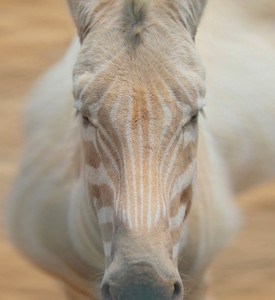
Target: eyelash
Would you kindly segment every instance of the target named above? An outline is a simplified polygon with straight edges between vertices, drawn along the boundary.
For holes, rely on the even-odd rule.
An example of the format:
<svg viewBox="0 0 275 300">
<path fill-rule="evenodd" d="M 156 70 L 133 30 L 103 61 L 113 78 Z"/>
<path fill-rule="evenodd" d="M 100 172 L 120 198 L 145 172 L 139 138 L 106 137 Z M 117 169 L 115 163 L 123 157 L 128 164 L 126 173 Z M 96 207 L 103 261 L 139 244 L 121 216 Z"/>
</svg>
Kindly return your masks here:
<svg viewBox="0 0 275 300">
<path fill-rule="evenodd" d="M 77 110 L 75 114 L 75 118 L 76 117 L 80 116 L 84 125 L 90 124 L 90 122 L 89 118 L 85 116 L 82 114 Z"/>
<path fill-rule="evenodd" d="M 204 119 L 206 119 L 206 115 L 204 109 L 202 109 L 198 112 L 202 114 L 200 115 L 202 115 Z"/>
<path fill-rule="evenodd" d="M 200 110 L 199 111 L 199 112 L 192 116 L 190 120 L 190 122 L 194 122 L 193 123 L 197 122 L 199 115 L 200 113 L 202 115 L 205 120 L 206 118 L 206 117 L 205 113 L 203 109 L 202 109 Z"/>
</svg>

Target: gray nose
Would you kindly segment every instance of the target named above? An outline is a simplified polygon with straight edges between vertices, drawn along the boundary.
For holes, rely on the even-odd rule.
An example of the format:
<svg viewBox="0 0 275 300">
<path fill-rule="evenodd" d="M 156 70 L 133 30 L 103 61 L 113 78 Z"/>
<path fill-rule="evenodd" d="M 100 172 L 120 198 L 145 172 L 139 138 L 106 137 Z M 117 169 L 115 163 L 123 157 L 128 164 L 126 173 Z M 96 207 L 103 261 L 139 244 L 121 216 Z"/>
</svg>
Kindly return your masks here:
<svg viewBox="0 0 275 300">
<path fill-rule="evenodd" d="M 181 281 L 176 278 L 170 278 L 166 280 L 160 277 L 152 267 L 146 266 L 136 266 L 128 269 L 122 274 L 116 274 L 104 282 L 103 281 L 101 291 L 103 300 L 132 300 L 130 299 L 139 300 L 179 300 L 183 299 L 183 292 L 182 285 Z"/>
</svg>

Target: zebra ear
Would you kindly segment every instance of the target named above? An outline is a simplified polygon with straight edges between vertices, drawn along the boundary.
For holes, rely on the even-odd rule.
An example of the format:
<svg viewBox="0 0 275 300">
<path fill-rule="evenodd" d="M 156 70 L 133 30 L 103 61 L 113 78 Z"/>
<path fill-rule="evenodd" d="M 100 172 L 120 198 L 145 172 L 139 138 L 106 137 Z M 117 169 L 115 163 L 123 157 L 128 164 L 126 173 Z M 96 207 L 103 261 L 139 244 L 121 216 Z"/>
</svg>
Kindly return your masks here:
<svg viewBox="0 0 275 300">
<path fill-rule="evenodd" d="M 92 8 L 96 2 L 99 2 L 96 0 L 67 0 L 71 13 L 72 16 L 74 20 L 81 43 L 82 42 L 88 32 L 91 21 L 91 12 Z"/>
<path fill-rule="evenodd" d="M 176 0 L 177 5 L 179 10 L 182 21 L 183 22 L 190 33 L 193 39 L 194 39 L 197 31 L 197 28 L 199 24 L 205 6 L 207 2 L 207 0 Z"/>
</svg>

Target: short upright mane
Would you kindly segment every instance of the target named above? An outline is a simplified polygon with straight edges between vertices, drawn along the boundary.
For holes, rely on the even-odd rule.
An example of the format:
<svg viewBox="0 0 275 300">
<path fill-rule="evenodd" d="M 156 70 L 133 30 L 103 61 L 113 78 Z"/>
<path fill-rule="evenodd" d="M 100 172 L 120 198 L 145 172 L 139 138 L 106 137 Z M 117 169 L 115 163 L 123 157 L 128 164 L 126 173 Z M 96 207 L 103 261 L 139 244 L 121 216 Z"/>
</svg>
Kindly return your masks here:
<svg viewBox="0 0 275 300">
<path fill-rule="evenodd" d="M 134 38 L 139 36 L 143 28 L 144 21 L 145 21 L 148 9 L 149 3 L 150 5 L 150 0 L 125 0 L 124 22 L 125 27 L 129 29 L 130 37 Z"/>
</svg>

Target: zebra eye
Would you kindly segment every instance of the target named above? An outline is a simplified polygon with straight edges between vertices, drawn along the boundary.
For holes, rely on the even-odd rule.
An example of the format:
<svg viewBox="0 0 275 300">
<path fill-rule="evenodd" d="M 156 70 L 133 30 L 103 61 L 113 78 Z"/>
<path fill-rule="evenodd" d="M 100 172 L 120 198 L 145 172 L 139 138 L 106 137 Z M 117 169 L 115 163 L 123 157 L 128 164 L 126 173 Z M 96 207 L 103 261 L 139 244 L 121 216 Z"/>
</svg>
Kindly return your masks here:
<svg viewBox="0 0 275 300">
<path fill-rule="evenodd" d="M 90 123 L 91 125 L 91 123 L 88 117 L 82 114 L 81 117 L 82 117 L 82 121 L 84 126 L 88 126 Z"/>
<path fill-rule="evenodd" d="M 193 115 L 190 120 L 191 123 L 197 123 L 199 115 L 200 114 L 202 115 L 205 120 L 206 116 L 205 113 L 203 109 L 200 110 Z"/>
<path fill-rule="evenodd" d="M 96 129 L 98 126 L 97 120 L 92 118 L 92 116 L 87 116 L 86 113 L 81 113 L 82 123 L 84 127 L 91 126 L 95 127 Z"/>
<path fill-rule="evenodd" d="M 86 126 L 90 123 L 91 123 L 88 117 L 84 115 L 79 111 L 77 110 L 75 114 L 75 117 L 79 117 L 80 115 L 83 125 Z"/>
<path fill-rule="evenodd" d="M 196 123 L 198 119 L 198 115 L 200 114 L 197 113 L 191 117 L 190 122 L 195 123 Z"/>
</svg>

